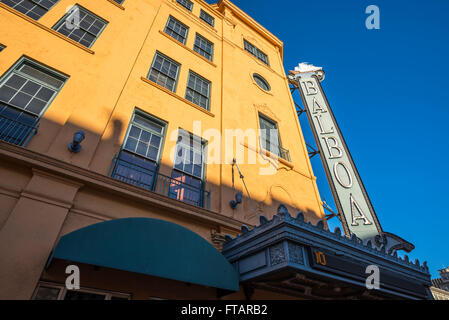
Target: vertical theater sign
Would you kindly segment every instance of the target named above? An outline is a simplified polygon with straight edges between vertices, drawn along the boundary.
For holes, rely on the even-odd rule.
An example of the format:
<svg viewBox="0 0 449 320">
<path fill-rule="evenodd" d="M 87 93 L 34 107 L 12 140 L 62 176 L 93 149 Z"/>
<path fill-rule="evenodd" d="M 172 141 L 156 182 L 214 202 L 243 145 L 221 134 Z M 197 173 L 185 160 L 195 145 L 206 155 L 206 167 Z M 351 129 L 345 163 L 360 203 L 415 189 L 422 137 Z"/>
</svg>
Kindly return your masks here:
<svg viewBox="0 0 449 320">
<path fill-rule="evenodd" d="M 307 114 L 329 183 L 345 234 L 349 236 L 355 235 L 366 243 L 371 240 L 378 246 L 383 246 L 387 249 L 396 250 L 402 249 L 409 251 L 413 250 L 413 245 L 394 235 L 383 231 L 348 148 L 322 87 L 320 82 L 324 80 L 324 71 L 319 67 L 302 63 L 290 72 L 289 79 L 291 84 L 298 88 Z"/>
</svg>

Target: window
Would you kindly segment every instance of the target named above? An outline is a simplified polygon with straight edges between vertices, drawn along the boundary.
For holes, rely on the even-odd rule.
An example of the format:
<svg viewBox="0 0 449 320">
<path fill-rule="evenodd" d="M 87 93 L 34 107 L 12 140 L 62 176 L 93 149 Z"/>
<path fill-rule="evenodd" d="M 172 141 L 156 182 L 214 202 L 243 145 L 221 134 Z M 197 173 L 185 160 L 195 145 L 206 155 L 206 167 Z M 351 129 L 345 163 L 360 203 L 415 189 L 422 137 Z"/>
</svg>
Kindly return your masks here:
<svg viewBox="0 0 449 320">
<path fill-rule="evenodd" d="M 253 73 L 253 78 L 257 85 L 261 88 L 266 91 L 270 91 L 270 86 L 266 80 L 261 76 L 260 75 L 255 73 L 254 75 Z"/>
<path fill-rule="evenodd" d="M 177 0 L 177 2 L 190 11 L 192 11 L 193 6 L 193 2 L 189 0 Z"/>
<path fill-rule="evenodd" d="M 36 20 L 40 18 L 56 4 L 60 0 L 0 0 L 3 3 L 28 16 Z"/>
<path fill-rule="evenodd" d="M 38 120 L 45 110 L 56 96 L 64 84 L 67 78 L 58 73 L 40 65 L 27 59 L 21 59 L 12 70 L 0 79 L 0 139 L 12 143 L 19 145 L 23 145 L 26 139 L 35 133 Z"/>
<path fill-rule="evenodd" d="M 171 16 L 170 16 L 167 22 L 164 32 L 183 44 L 185 44 L 186 41 L 189 28 L 185 25 L 176 19 Z"/>
<path fill-rule="evenodd" d="M 249 52 L 258 59 L 267 65 L 269 65 L 268 58 L 268 56 L 259 49 L 257 48 L 246 40 L 244 40 L 244 46 L 245 50 Z"/>
<path fill-rule="evenodd" d="M 197 33 L 194 45 L 194 51 L 198 53 L 207 59 L 211 61 L 213 60 L 213 43 L 203 37 Z"/>
<path fill-rule="evenodd" d="M 260 129 L 260 135 L 262 148 L 277 156 L 285 159 L 290 161 L 289 154 L 288 150 L 282 149 L 277 125 L 275 122 L 260 114 L 259 113 Z"/>
<path fill-rule="evenodd" d="M 172 183 L 171 183 L 169 196 L 196 206 L 203 206 L 204 203 L 205 193 L 202 180 L 205 174 L 205 157 L 206 143 L 201 138 L 191 134 L 180 128 L 177 142 L 174 167 L 172 174 Z"/>
<path fill-rule="evenodd" d="M 174 168 L 189 175 L 197 178 L 201 180 L 203 176 L 204 152 L 205 143 L 201 138 L 194 135 L 180 128 L 177 142 L 177 146 L 175 158 L 175 164 Z"/>
<path fill-rule="evenodd" d="M 159 172 L 159 164 L 166 128 L 166 123 L 136 110 L 133 116 L 122 149 L 114 159 L 110 177 L 159 194 L 197 206 L 210 208 L 210 192 L 204 190 L 203 178 L 204 172 L 205 142 L 181 129 L 178 138 L 174 168 L 170 177 Z"/>
<path fill-rule="evenodd" d="M 122 149 L 117 158 L 112 175 L 113 178 L 150 190 L 153 190 L 158 163 L 161 155 L 163 142 L 165 134 L 166 123 L 156 119 L 137 110 L 133 115 L 128 130 Z"/>
<path fill-rule="evenodd" d="M 33 300 L 127 300 L 131 299 L 129 295 L 120 293 L 104 292 L 98 290 L 88 289 L 83 288 L 79 290 L 74 291 L 66 289 L 65 287 L 60 285 L 47 283 L 40 283 L 38 287 L 33 296 Z"/>
<path fill-rule="evenodd" d="M 89 11 L 76 4 L 53 28 L 55 30 L 73 40 L 89 48 L 90 48 L 99 36 L 106 26 L 107 22 Z M 79 14 L 79 19 L 75 16 Z"/>
<path fill-rule="evenodd" d="M 190 70 L 189 77 L 186 92 L 185 98 L 190 101 L 194 103 L 207 110 L 209 110 L 210 101 L 210 89 L 211 83 L 207 80 L 198 75 Z"/>
<path fill-rule="evenodd" d="M 0 52 L 4 50 L 6 47 L 4 45 L 0 44 Z"/>
<path fill-rule="evenodd" d="M 215 21 L 214 17 L 213 17 L 202 9 L 200 11 L 200 18 L 211 26 L 214 27 L 214 23 Z"/>
<path fill-rule="evenodd" d="M 124 3 L 124 0 L 112 0 L 121 5 Z"/>
<path fill-rule="evenodd" d="M 127 137 L 125 142 L 124 149 L 128 151 L 157 162 L 160 156 L 163 137 L 164 136 L 165 124 L 139 114 L 140 113 L 135 113 L 131 122 Z"/>
<path fill-rule="evenodd" d="M 158 52 L 157 51 L 151 67 L 147 78 L 152 81 L 160 85 L 173 92 L 176 90 L 176 85 L 180 67 L 180 64 Z"/>
</svg>

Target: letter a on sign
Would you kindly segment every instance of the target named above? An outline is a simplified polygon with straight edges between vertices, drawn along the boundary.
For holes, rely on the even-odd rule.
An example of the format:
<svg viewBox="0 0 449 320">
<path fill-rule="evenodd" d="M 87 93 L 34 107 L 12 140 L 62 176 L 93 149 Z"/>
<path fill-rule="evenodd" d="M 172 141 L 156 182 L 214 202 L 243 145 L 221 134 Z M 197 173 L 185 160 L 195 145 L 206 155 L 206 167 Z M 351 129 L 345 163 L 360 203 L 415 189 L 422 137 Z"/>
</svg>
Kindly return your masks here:
<svg viewBox="0 0 449 320">
<path fill-rule="evenodd" d="M 370 225 L 373 223 L 371 222 L 370 222 L 361 209 L 359 205 L 353 197 L 353 196 L 351 193 L 350 196 L 351 208 L 352 224 L 353 226 L 357 226 L 359 225 L 356 220 L 361 219 L 363 219 L 365 225 Z M 356 217 L 355 212 L 356 210 L 358 213 L 358 215 Z"/>
</svg>

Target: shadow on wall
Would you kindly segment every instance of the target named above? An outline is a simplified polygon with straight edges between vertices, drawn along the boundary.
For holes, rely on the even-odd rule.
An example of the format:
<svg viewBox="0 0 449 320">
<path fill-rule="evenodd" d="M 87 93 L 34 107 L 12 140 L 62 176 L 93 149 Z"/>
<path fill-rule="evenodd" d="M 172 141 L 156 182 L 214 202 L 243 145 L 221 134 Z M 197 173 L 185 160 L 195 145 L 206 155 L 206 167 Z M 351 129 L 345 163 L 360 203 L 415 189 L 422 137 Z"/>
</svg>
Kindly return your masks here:
<svg viewBox="0 0 449 320">
<path fill-rule="evenodd" d="M 181 166 L 165 163 L 159 163 L 143 157 L 139 154 L 122 148 L 123 141 L 128 125 L 117 119 L 113 119 L 110 126 L 101 134 L 94 132 L 88 128 L 71 123 L 62 125 L 43 117 L 40 122 L 38 131 L 30 140 L 26 148 L 45 155 L 97 173 L 111 177 L 126 184 L 131 185 L 175 199 L 196 207 L 201 207 L 227 216 L 238 220 L 245 224 L 256 226 L 259 222 L 259 216 L 264 215 L 269 219 L 276 213 L 277 207 L 281 204 L 285 204 L 290 213 L 294 215 L 299 211 L 303 212 L 307 220 L 315 225 L 319 220 L 319 213 L 310 208 L 304 207 L 297 208 L 293 205 L 302 201 L 294 198 L 282 184 L 275 183 L 268 187 L 263 186 L 271 183 L 262 182 L 258 190 L 249 190 L 250 195 L 254 198 L 249 198 L 247 192 L 240 183 L 238 174 L 234 175 L 238 189 L 226 184 L 218 185 L 193 174 L 186 174 L 194 172 L 187 165 Z M 78 153 L 69 152 L 68 144 L 73 141 L 74 134 L 82 129 L 86 138 L 80 143 L 82 150 Z M 230 203 L 239 191 L 242 193 L 242 202 L 233 210 Z M 11 163 L 6 164 L 3 158 L 0 162 L 3 171 L 16 166 L 14 171 L 19 172 L 24 170 Z M 233 175 L 231 165 L 224 165 L 223 174 Z M 10 174 L 11 178 L 1 182 L 7 189 L 9 184 L 15 184 L 14 179 Z M 93 187 L 86 184 L 78 193 Z M 13 187 L 23 189 L 25 185 L 22 178 L 21 186 Z M 28 174 L 31 179 L 31 167 L 28 167 Z M 103 197 L 110 198 L 109 194 L 105 193 Z M 130 201 L 122 197 L 123 202 Z M 248 176 L 244 179 L 248 180 L 252 178 Z M 114 200 L 120 199 L 120 194 Z"/>
</svg>

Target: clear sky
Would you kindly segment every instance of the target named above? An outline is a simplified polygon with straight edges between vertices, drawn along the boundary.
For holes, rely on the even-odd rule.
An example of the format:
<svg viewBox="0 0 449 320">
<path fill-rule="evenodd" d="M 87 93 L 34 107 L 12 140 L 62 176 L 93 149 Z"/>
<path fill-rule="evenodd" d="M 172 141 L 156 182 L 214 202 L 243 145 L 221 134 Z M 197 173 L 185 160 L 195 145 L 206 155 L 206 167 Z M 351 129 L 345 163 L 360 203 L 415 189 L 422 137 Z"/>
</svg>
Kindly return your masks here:
<svg viewBox="0 0 449 320">
<path fill-rule="evenodd" d="M 449 94 L 449 0 L 408 1 L 402 0 L 343 1 L 327 0 L 283 0 L 233 0 L 233 2 L 284 42 L 284 65 L 287 72 L 300 62 L 308 62 L 324 68 L 327 77 L 322 84 L 372 202 L 384 231 L 394 233 L 413 243 L 417 248 L 408 255 L 413 260 L 427 261 L 433 278 L 438 276 L 437 270 L 449 265 L 449 168 L 449 110 L 448 106 Z M 312 162 L 322 197 L 335 208 L 320 159 L 316 156 Z M 365 26 L 366 15 L 365 8 L 372 4 L 380 8 L 380 30 L 368 30 Z M 305 114 L 300 121 L 307 142 L 315 144 Z M 334 218 L 329 221 L 332 228 L 340 223 Z M 294 95 L 295 100 L 300 103 L 300 96 Z"/>
</svg>

